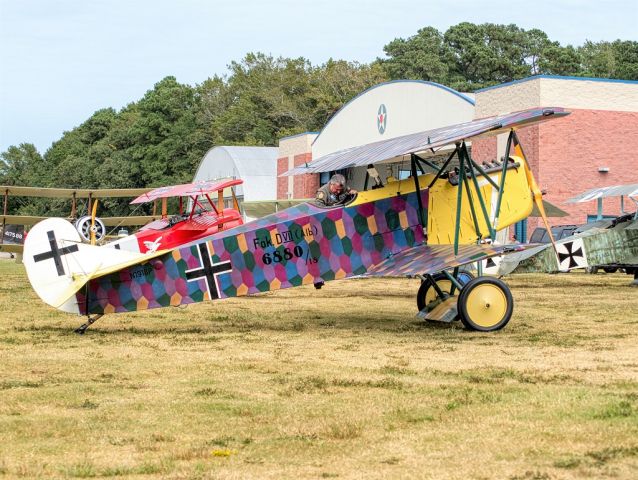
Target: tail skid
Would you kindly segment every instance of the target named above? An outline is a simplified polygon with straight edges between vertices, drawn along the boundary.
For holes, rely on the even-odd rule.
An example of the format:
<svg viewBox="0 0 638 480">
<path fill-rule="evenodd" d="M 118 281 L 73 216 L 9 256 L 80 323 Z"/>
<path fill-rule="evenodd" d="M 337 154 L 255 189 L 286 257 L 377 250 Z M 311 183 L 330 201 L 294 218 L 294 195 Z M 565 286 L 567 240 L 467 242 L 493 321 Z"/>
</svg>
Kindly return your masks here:
<svg viewBox="0 0 638 480">
<path fill-rule="evenodd" d="M 68 221 L 58 218 L 49 218 L 35 225 L 28 234 L 24 246 L 24 262 L 30 283 L 40 298 L 49 305 L 66 312 L 80 314 L 81 310 L 74 295 L 90 280 L 128 265 L 136 264 L 158 255 L 145 255 L 128 251 L 94 246 L 83 243 L 76 229 Z"/>
</svg>

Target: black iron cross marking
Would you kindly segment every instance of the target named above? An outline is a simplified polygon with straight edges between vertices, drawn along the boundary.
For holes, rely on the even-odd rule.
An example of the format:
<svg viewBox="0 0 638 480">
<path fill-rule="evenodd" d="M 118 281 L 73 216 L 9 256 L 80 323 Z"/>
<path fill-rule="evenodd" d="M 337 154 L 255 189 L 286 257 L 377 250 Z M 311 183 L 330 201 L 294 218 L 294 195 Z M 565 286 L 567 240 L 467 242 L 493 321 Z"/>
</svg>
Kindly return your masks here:
<svg viewBox="0 0 638 480">
<path fill-rule="evenodd" d="M 34 255 L 34 262 L 38 262 L 53 258 L 58 275 L 61 276 L 65 274 L 61 258 L 62 256 L 79 250 L 77 245 L 72 245 L 68 247 L 59 248 L 53 231 L 48 231 L 47 234 L 51 249 L 50 251 Z"/>
<path fill-rule="evenodd" d="M 584 258 L 583 250 L 579 247 L 574 251 L 572 251 L 573 246 L 573 242 L 568 242 L 563 244 L 568 253 L 558 253 L 559 263 L 562 264 L 564 260 L 569 259 L 569 264 L 568 269 L 574 268 L 579 266 L 579 264 L 576 260 L 576 257 Z"/>
<path fill-rule="evenodd" d="M 201 278 L 206 278 L 207 290 L 211 299 L 219 299 L 219 289 L 217 283 L 217 275 L 232 270 L 231 263 L 230 261 L 221 262 L 215 264 L 211 263 L 211 257 L 208 248 L 207 243 L 202 243 L 198 245 L 199 254 L 202 268 L 186 270 L 186 275 L 187 281 L 197 280 Z"/>
</svg>

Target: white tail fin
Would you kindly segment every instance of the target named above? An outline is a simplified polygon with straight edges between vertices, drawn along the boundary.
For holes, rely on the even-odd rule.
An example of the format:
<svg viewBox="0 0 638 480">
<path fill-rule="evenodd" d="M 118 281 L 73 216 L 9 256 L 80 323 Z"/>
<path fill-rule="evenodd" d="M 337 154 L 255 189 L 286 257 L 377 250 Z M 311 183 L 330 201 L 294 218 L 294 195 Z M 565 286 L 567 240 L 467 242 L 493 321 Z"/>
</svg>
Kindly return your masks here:
<svg viewBox="0 0 638 480">
<path fill-rule="evenodd" d="M 30 283 L 40 298 L 46 303 L 58 309 L 71 313 L 81 313 L 74 294 L 98 272 L 145 260 L 149 256 L 128 251 L 99 247 L 81 243 L 80 236 L 72 224 L 61 218 L 50 218 L 36 224 L 28 234 L 24 244 L 24 262 Z"/>
</svg>

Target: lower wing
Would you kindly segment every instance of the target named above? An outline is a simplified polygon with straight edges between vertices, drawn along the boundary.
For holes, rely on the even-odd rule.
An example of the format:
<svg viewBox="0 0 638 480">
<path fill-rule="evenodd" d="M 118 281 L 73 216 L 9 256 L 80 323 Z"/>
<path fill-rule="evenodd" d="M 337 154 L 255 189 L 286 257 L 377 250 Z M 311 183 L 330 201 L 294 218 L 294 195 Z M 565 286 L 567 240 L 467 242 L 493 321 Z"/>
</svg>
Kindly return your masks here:
<svg viewBox="0 0 638 480">
<path fill-rule="evenodd" d="M 365 276 L 410 276 L 432 274 L 444 270 L 476 262 L 495 256 L 524 250 L 530 246 L 521 244 L 513 245 L 503 245 L 473 244 L 471 245 L 459 245 L 458 253 L 454 254 L 454 245 L 421 245 L 404 250 L 369 268 Z"/>
</svg>

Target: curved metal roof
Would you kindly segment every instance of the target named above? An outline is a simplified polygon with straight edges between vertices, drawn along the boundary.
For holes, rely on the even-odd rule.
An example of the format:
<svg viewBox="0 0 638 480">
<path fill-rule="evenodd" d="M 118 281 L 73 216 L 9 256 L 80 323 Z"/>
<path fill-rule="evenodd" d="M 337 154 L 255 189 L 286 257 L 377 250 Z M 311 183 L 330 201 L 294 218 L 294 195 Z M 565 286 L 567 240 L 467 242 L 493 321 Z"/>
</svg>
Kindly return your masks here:
<svg viewBox="0 0 638 480">
<path fill-rule="evenodd" d="M 371 91 L 381 87 L 384 87 L 388 85 L 399 83 L 410 83 L 427 85 L 432 87 L 439 88 L 460 98 L 468 103 L 468 104 L 475 105 L 475 101 L 472 96 L 465 93 L 459 92 L 449 87 L 434 82 L 422 80 L 402 79 L 397 80 L 393 80 L 380 83 L 372 86 L 358 94 L 346 103 L 329 119 L 313 142 L 314 143 L 335 118 L 338 115 L 352 103 L 354 102 Z"/>
<path fill-rule="evenodd" d="M 272 147 L 224 146 L 217 146 L 210 149 L 203 157 L 192 181 L 213 180 L 223 178 L 241 178 L 245 183 L 237 188 L 237 193 L 244 196 L 244 200 L 269 200 L 276 197 L 276 185 L 278 148 Z"/>
</svg>

